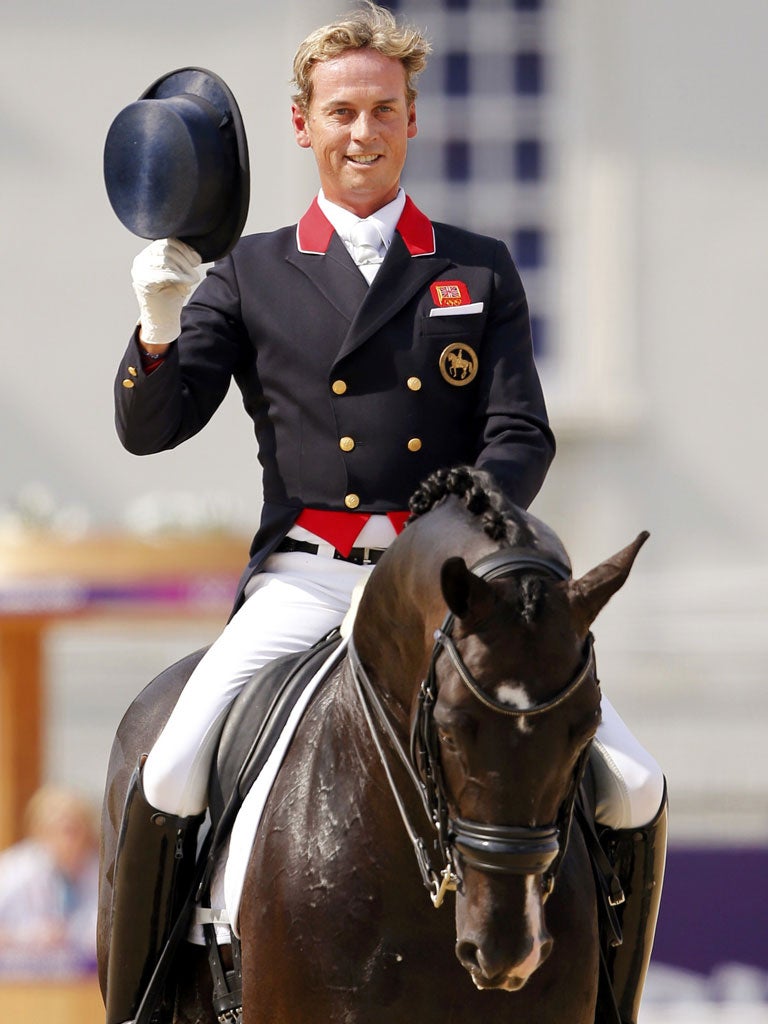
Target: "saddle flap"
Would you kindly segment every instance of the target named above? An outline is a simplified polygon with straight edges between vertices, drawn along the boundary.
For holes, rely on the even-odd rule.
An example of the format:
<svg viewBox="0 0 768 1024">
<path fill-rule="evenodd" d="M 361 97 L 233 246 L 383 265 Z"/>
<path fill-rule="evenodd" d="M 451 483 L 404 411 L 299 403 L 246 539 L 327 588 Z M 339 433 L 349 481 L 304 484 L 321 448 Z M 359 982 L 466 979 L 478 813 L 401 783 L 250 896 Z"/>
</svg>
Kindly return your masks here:
<svg viewBox="0 0 768 1024">
<path fill-rule="evenodd" d="M 267 760 L 299 697 L 323 663 L 341 642 L 340 631 L 334 630 L 310 649 L 277 658 L 255 673 L 232 704 L 223 727 L 209 782 L 209 804 L 213 826 L 220 835 L 230 827 L 241 804 Z"/>
</svg>

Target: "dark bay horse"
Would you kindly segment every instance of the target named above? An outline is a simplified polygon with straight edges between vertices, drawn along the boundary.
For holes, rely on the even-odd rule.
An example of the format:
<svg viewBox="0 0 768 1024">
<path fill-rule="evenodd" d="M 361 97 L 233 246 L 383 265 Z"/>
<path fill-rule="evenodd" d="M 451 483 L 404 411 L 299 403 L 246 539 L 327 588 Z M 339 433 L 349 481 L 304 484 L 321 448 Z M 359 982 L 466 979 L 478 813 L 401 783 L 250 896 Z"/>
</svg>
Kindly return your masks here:
<svg viewBox="0 0 768 1024">
<path fill-rule="evenodd" d="M 577 580 L 572 578 L 567 554 L 553 532 L 533 516 L 505 502 L 480 473 L 437 473 L 414 498 L 415 518 L 377 565 L 361 599 L 347 656 L 309 706 L 282 765 L 253 848 L 239 914 L 243 954 L 243 1024 L 390 1024 L 416 1020 L 428 1024 L 481 1020 L 486 1024 L 594 1024 L 598 981 L 598 933 L 595 885 L 582 833 L 572 820 L 573 798 L 600 717 L 600 696 L 589 626 L 610 597 L 623 585 L 646 534 Z M 159 730 L 182 681 L 172 678 L 157 689 L 151 686 L 121 726 L 113 752 L 105 804 L 102 903 L 108 907 L 111 859 L 127 773 Z M 207 1001 L 206 966 L 190 946 L 183 951 L 177 1022 L 213 1021 Z M 108 917 L 102 910 L 102 972 L 108 951 Z"/>
</svg>

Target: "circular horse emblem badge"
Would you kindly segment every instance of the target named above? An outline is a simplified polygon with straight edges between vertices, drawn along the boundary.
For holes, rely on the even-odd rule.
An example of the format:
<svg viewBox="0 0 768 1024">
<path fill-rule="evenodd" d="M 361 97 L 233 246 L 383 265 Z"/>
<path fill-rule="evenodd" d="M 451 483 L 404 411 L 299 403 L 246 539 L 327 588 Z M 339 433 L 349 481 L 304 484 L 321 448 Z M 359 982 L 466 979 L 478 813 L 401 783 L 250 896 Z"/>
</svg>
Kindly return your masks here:
<svg viewBox="0 0 768 1024">
<path fill-rule="evenodd" d="M 477 374 L 479 363 L 477 355 L 472 347 L 464 343 L 453 343 L 445 348 L 440 355 L 439 362 L 440 371 L 444 379 L 453 386 L 465 386 L 473 380 Z"/>
</svg>

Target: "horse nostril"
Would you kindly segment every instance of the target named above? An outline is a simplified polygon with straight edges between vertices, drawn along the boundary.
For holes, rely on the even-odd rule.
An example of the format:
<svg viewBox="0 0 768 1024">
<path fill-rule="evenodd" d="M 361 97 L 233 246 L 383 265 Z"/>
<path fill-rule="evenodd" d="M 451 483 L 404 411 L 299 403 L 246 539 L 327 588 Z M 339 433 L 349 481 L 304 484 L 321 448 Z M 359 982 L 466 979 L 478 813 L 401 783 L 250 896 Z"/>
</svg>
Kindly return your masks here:
<svg viewBox="0 0 768 1024">
<path fill-rule="evenodd" d="M 548 957 L 552 951 L 553 945 L 553 941 L 551 938 L 547 938 L 541 943 L 540 952 L 540 963 L 543 963 Z"/>
<path fill-rule="evenodd" d="M 478 961 L 478 948 L 476 944 L 468 941 L 460 941 L 456 947 L 456 955 L 462 965 L 467 969 L 475 969 L 479 966 Z"/>
</svg>

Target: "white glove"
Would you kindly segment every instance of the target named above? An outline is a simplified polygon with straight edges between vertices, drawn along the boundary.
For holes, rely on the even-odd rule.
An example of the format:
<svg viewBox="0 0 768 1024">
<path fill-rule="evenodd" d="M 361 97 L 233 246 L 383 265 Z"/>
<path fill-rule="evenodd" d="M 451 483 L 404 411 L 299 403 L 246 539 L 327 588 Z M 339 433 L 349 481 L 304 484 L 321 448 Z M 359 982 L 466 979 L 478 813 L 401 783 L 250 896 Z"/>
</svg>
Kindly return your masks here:
<svg viewBox="0 0 768 1024">
<path fill-rule="evenodd" d="M 181 310 L 185 301 L 200 279 L 201 259 L 197 252 L 188 245 L 175 238 L 155 240 L 137 255 L 132 266 L 132 276 L 133 288 L 139 303 L 142 342 L 158 345 L 169 343 L 179 337 Z"/>
</svg>

